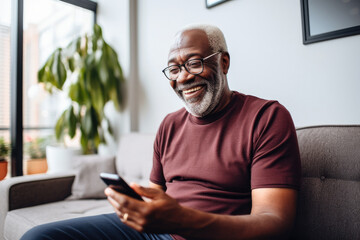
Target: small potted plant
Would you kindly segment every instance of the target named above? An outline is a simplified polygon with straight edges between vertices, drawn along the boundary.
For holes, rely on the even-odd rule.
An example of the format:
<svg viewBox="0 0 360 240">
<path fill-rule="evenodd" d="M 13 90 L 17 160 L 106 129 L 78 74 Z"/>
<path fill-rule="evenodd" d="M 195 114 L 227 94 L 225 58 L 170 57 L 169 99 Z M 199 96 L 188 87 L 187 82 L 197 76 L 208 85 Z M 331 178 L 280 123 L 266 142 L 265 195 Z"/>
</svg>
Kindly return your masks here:
<svg viewBox="0 0 360 240">
<path fill-rule="evenodd" d="M 7 174 L 8 166 L 7 158 L 9 154 L 10 149 L 8 144 L 5 141 L 3 137 L 0 137 L 0 180 L 4 179 L 5 178 Z"/>
<path fill-rule="evenodd" d="M 46 173 L 48 166 L 47 168 L 46 153 L 46 147 L 49 143 L 51 138 L 47 137 L 37 137 L 33 139 L 29 137 L 25 143 L 24 146 L 28 159 L 25 162 L 24 167 L 24 171 L 27 175 L 31 174 Z"/>
</svg>

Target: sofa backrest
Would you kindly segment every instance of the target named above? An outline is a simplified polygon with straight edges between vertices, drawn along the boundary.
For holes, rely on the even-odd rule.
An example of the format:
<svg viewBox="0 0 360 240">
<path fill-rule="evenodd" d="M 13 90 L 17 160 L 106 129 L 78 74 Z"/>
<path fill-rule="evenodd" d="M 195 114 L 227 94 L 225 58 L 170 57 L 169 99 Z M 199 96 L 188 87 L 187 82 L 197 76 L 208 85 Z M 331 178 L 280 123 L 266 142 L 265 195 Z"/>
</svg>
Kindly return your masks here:
<svg viewBox="0 0 360 240">
<path fill-rule="evenodd" d="M 360 239 L 360 125 L 358 126 L 321 126 L 301 128 L 297 129 L 302 165 L 302 186 L 299 194 L 298 207 L 298 211 L 295 228 L 292 234 L 292 239 L 305 239 L 309 240 L 314 239 Z"/>
<path fill-rule="evenodd" d="M 360 125 L 358 126 L 316 126 L 297 129 L 302 165 L 302 185 L 299 194 L 297 219 L 290 239 L 312 240 L 331 239 L 360 239 Z M 116 166 L 117 172 L 130 182 L 137 182 L 147 187 L 152 164 L 153 144 L 156 135 L 150 134 L 131 133 L 122 136 L 116 159 Z"/>
<path fill-rule="evenodd" d="M 116 157 L 116 161 L 115 164 L 117 173 L 124 178 L 127 182 L 135 182 L 144 186 L 148 186 L 150 173 L 152 167 L 153 147 L 155 136 L 154 134 L 134 133 L 129 133 L 121 136 Z"/>
</svg>

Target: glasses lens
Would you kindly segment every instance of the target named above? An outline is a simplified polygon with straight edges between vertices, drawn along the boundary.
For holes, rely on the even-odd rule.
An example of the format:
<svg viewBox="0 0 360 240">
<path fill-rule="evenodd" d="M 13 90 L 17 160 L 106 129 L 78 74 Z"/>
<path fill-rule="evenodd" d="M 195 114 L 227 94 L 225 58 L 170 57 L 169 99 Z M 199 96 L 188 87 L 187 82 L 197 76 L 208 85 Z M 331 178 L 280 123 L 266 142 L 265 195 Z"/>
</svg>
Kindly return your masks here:
<svg viewBox="0 0 360 240">
<path fill-rule="evenodd" d="M 185 65 L 186 68 L 189 73 L 194 74 L 198 74 L 202 72 L 203 70 L 203 65 L 201 60 L 196 59 L 194 60 L 189 60 Z"/>
<path fill-rule="evenodd" d="M 168 79 L 172 80 L 176 80 L 180 72 L 180 68 L 177 66 L 171 66 L 167 68 L 166 68 L 164 72 Z"/>
</svg>

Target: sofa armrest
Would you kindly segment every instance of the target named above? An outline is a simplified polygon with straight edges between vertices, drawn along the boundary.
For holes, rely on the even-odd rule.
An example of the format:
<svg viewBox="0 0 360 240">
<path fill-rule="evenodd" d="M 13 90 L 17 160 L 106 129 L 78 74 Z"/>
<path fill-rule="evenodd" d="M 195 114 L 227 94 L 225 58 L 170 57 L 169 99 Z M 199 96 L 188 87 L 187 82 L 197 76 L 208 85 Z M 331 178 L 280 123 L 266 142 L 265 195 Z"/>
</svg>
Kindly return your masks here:
<svg viewBox="0 0 360 240">
<path fill-rule="evenodd" d="M 20 208 L 28 207 L 51 202 L 60 201 L 68 197 L 71 193 L 72 184 L 76 174 L 40 174 L 38 175 L 31 175 L 11 178 L 0 181 L 0 240 L 3 236 L 3 232 L 4 222 L 7 215 L 8 211 L 14 210 Z"/>
<path fill-rule="evenodd" d="M 28 207 L 62 200 L 71 195 L 71 188 L 76 174 L 40 174 L 38 175 L 32 175 L 10 178 L 0 182 L 0 196 L 2 204 L 2 208 L 6 207 L 8 211 L 20 208 Z"/>
</svg>

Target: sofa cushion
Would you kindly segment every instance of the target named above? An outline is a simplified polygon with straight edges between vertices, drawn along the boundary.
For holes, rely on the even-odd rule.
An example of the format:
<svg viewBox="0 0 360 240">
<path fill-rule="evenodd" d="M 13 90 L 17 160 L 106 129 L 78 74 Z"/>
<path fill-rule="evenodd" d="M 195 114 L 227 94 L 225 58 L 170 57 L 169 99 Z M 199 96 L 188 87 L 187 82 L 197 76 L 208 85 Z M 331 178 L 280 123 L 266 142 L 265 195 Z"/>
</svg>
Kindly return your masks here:
<svg viewBox="0 0 360 240">
<path fill-rule="evenodd" d="M 115 173 L 115 160 L 113 156 L 87 155 L 75 156 L 73 160 L 73 165 L 76 176 L 74 182 L 72 186 L 72 194 L 68 199 L 75 199 L 106 198 L 104 191 L 106 184 L 101 180 L 99 176 L 101 172 Z"/>
<path fill-rule="evenodd" d="M 56 221 L 64 220 L 72 218 L 96 215 L 114 212 L 112 207 L 108 201 L 104 199 L 100 200 L 69 200 L 40 205 L 37 206 L 19 209 L 8 212 L 5 221 L 4 235 L 5 239 L 9 239 L 13 240 L 18 239 L 27 231 L 33 227 L 38 225 Z"/>
<path fill-rule="evenodd" d="M 299 193 L 298 208 L 298 212 L 295 227 L 291 239 L 360 239 L 360 223 L 359 219 L 360 213 L 360 174 L 360 126 L 316 126 L 297 129 L 302 165 L 302 186 Z"/>
<path fill-rule="evenodd" d="M 149 184 L 149 180 L 150 172 L 152 167 L 153 151 L 153 146 L 155 138 L 154 134 L 135 133 L 126 134 L 121 136 L 119 144 L 118 151 L 116 157 L 116 169 L 118 174 L 123 177 L 126 181 L 131 182 L 135 182 L 144 186 L 146 186 Z"/>
</svg>

